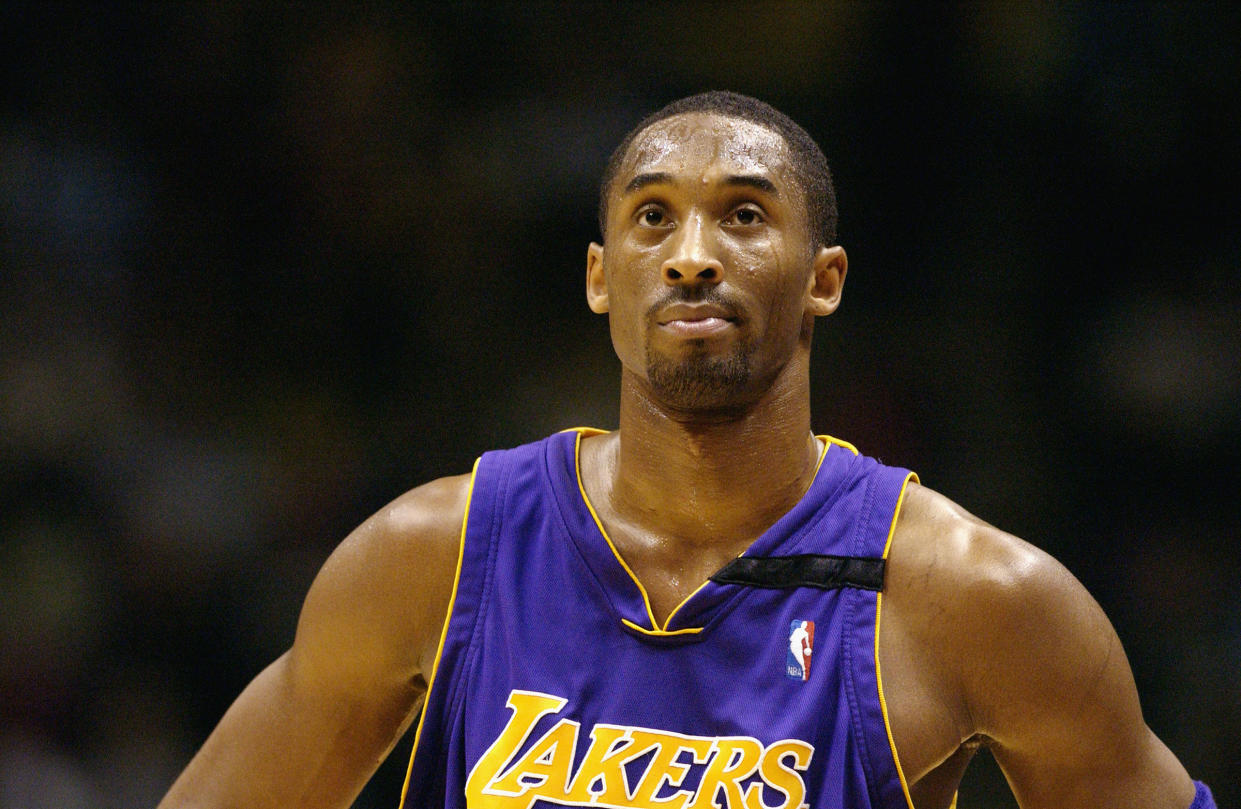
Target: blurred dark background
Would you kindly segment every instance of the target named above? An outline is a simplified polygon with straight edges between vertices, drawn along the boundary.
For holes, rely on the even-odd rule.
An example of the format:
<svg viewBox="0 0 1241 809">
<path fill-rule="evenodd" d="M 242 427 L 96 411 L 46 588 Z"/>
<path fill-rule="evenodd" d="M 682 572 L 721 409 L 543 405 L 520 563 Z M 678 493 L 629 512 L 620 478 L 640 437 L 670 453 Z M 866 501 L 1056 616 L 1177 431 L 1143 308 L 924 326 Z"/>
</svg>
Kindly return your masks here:
<svg viewBox="0 0 1241 809">
<path fill-rule="evenodd" d="M 290 642 L 302 596 L 325 556 L 351 528 L 399 492 L 435 476 L 466 471 L 479 453 L 579 424 L 614 427 L 618 369 L 602 322 L 584 306 L 585 247 L 595 234 L 596 179 L 611 148 L 639 117 L 677 96 L 715 87 L 756 94 L 787 112 L 819 139 L 835 171 L 850 270 L 844 305 L 816 334 L 815 427 L 920 473 L 924 482 L 1060 558 L 1102 602 L 1128 650 L 1150 724 L 1224 805 L 1241 802 L 1241 613 L 1236 502 L 1241 458 L 1241 13 L 1226 4 L 975 4 L 923 10 L 876 4 L 417 5 L 375 2 L 346 11 L 277 2 L 87 6 L 8 1 L 0 12 L 0 660 L 0 808 L 153 806 L 240 689 Z M 962 787 L 961 809 L 1016 806 L 986 755 Z M 358 804 L 395 809 L 411 739 L 404 740 Z"/>
</svg>

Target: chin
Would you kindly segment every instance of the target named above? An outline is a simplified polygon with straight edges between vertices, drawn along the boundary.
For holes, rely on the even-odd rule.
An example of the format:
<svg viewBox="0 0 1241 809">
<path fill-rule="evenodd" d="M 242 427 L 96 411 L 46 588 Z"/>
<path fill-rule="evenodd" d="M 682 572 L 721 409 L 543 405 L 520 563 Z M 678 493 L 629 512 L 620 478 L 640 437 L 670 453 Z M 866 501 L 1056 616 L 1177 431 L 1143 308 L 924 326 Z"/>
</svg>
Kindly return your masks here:
<svg viewBox="0 0 1241 809">
<path fill-rule="evenodd" d="M 677 361 L 662 357 L 647 357 L 647 379 L 655 396 L 665 404 L 678 410 L 697 411 L 727 410 L 743 406 L 748 399 L 751 377 L 751 367 L 746 355 L 739 350 L 723 357 L 700 355 Z"/>
</svg>

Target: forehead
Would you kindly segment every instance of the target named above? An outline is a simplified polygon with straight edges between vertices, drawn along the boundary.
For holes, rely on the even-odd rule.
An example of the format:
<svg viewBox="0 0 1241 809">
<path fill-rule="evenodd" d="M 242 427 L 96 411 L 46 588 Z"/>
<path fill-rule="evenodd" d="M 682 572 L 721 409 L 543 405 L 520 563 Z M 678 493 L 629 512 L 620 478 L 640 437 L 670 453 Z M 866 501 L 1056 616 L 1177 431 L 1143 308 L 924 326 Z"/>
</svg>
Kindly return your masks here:
<svg viewBox="0 0 1241 809">
<path fill-rule="evenodd" d="M 788 146 L 781 135 L 759 124 L 743 119 L 708 113 L 689 113 L 675 116 L 656 122 L 639 133 L 630 146 L 616 177 L 616 188 L 624 188 L 630 178 L 646 173 L 665 172 L 675 176 L 701 177 L 705 181 L 712 179 L 711 175 L 764 175 L 782 189 L 794 181 Z"/>
</svg>

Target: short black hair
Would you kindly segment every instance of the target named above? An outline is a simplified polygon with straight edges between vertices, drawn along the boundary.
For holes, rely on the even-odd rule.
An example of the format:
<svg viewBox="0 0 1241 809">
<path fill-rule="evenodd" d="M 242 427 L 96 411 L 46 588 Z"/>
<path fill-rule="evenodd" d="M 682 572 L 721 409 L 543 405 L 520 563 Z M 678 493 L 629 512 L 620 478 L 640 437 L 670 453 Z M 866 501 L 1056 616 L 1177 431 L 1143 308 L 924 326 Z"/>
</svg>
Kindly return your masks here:
<svg viewBox="0 0 1241 809">
<path fill-rule="evenodd" d="M 781 136 L 789 148 L 793 171 L 804 195 L 811 236 L 820 242 L 814 247 L 835 245 L 838 214 L 834 188 L 828 163 L 820 147 L 804 129 L 785 114 L 759 99 L 729 91 L 710 91 L 676 100 L 646 117 L 627 133 L 608 161 L 601 180 L 598 213 L 601 238 L 605 238 L 611 187 L 634 140 L 651 125 L 676 115 L 692 113 L 706 113 L 741 119 L 763 126 Z"/>
</svg>

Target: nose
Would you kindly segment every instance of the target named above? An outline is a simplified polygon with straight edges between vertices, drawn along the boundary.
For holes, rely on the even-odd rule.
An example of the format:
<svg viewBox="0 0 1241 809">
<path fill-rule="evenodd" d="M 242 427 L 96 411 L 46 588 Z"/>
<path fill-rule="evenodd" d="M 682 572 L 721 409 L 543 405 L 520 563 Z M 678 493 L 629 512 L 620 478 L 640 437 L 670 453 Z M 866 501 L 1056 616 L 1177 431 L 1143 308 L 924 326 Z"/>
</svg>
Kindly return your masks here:
<svg viewBox="0 0 1241 809">
<path fill-rule="evenodd" d="M 674 237 L 671 255 L 662 263 L 661 270 L 664 283 L 669 286 L 693 286 L 701 284 L 719 284 L 723 279 L 723 265 L 715 256 L 710 243 L 708 230 L 701 215 L 694 215 L 687 218 Z"/>
</svg>

